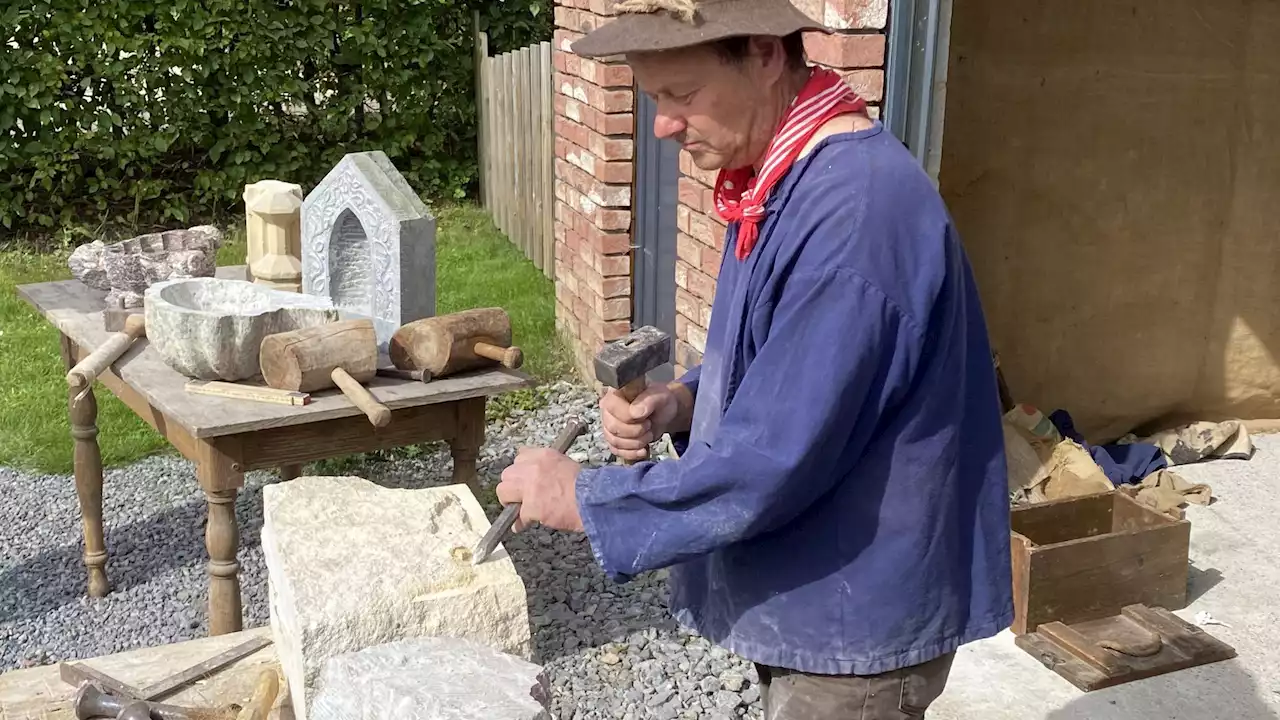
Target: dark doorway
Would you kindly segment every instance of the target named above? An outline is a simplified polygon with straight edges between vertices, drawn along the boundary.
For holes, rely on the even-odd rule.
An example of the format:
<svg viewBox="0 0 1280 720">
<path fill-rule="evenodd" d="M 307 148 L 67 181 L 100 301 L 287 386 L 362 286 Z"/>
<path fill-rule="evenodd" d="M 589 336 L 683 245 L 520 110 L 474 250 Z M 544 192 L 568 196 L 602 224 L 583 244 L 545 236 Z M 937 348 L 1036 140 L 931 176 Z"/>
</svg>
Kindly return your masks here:
<svg viewBox="0 0 1280 720">
<path fill-rule="evenodd" d="M 651 325 L 675 336 L 675 273 L 679 169 L 679 147 L 675 142 L 657 139 L 652 132 L 655 110 L 652 100 L 637 90 L 634 155 L 635 159 L 635 178 L 633 200 L 633 328 Z M 666 382 L 674 378 L 674 366 L 669 363 L 650 375 L 651 381 Z"/>
</svg>

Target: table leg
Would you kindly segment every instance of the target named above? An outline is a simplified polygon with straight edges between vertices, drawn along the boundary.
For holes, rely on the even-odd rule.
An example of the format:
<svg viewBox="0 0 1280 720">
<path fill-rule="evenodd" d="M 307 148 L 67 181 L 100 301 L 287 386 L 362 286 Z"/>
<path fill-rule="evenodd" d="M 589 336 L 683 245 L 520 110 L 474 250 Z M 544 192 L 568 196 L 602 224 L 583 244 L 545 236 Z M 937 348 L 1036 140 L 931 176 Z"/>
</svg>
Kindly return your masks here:
<svg viewBox="0 0 1280 720">
<path fill-rule="evenodd" d="M 477 473 L 477 462 L 479 450 L 484 441 L 485 419 L 485 399 L 481 397 L 459 402 L 457 406 L 456 432 L 449 442 L 453 461 L 452 482 L 456 484 L 467 484 L 478 497 L 480 490 Z"/>
<path fill-rule="evenodd" d="M 282 481 L 286 481 L 294 479 L 301 476 L 302 472 L 302 466 L 294 464 L 295 465 L 283 465 L 279 467 L 279 473 Z"/>
<path fill-rule="evenodd" d="M 75 483 L 82 519 L 84 548 L 83 559 L 88 575 L 88 594 L 92 597 L 104 597 L 111 589 L 106 573 L 107 558 L 103 525 L 103 473 L 100 450 L 97 440 L 98 430 L 96 423 L 98 409 L 95 395 L 91 391 L 77 401 L 78 390 L 70 389 L 68 402 L 70 433 L 74 441 L 73 462 Z M 74 347 L 65 335 L 62 339 L 64 361 L 69 369 L 75 364 Z"/>
<path fill-rule="evenodd" d="M 202 441 L 197 451 L 197 475 L 201 488 L 205 491 L 208 507 L 208 516 L 205 531 L 206 546 L 209 557 L 208 569 L 209 579 L 208 613 L 209 635 L 214 636 L 240 631 L 243 624 L 241 590 L 238 574 L 240 567 L 236 557 L 240 541 L 240 534 L 235 513 L 235 504 L 238 491 L 243 485 L 244 474 L 239 441 L 233 438 L 214 438 Z"/>
<path fill-rule="evenodd" d="M 218 491 L 206 490 L 208 505 L 208 521 L 206 527 L 206 544 L 210 559 L 207 569 L 210 577 L 209 598 L 209 635 L 218 635 L 241 631 L 242 627 L 242 602 L 238 575 L 239 564 L 236 558 L 240 536 L 235 514 L 235 502 L 238 490 L 232 489 Z"/>
</svg>

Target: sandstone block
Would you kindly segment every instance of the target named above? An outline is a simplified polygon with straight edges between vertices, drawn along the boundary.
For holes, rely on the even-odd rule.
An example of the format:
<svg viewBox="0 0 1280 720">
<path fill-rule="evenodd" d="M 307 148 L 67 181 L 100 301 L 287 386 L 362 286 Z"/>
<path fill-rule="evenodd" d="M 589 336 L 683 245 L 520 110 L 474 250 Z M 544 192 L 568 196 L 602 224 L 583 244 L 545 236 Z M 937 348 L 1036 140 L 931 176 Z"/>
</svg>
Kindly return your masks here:
<svg viewBox="0 0 1280 720">
<path fill-rule="evenodd" d="M 509 557 L 502 550 L 480 565 L 472 566 L 470 552 L 490 524 L 477 500 L 465 485 L 411 490 L 383 488 L 356 477 L 305 477 L 265 487 L 262 544 L 268 572 L 270 612 L 274 638 L 298 719 L 305 720 L 308 704 L 327 658 L 395 641 L 429 637 L 447 637 L 470 640 L 527 659 L 531 652 L 526 590 Z"/>
<path fill-rule="evenodd" d="M 400 720 L 542 720 L 551 717 L 545 708 L 550 696 L 549 682 L 541 667 L 476 642 L 453 638 L 425 638 L 393 642 L 330 658 L 323 667 L 310 714 L 311 720 L 353 720 L 393 718 Z"/>
<path fill-rule="evenodd" d="M 215 278 L 187 278 L 156 283 L 145 290 L 145 318 L 149 343 L 173 369 L 190 377 L 205 380 L 236 381 L 253 377 L 260 373 L 259 352 L 264 336 L 334 322 L 339 314 L 329 300 L 269 288 L 246 281 Z"/>
</svg>

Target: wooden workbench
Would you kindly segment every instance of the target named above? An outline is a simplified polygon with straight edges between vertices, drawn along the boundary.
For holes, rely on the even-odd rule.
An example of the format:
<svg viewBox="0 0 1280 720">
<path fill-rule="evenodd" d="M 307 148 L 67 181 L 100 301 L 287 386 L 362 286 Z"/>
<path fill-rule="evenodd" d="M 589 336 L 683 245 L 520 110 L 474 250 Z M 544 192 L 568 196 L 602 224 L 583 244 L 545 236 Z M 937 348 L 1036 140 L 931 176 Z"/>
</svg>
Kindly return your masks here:
<svg viewBox="0 0 1280 720">
<path fill-rule="evenodd" d="M 242 629 L 241 598 L 236 555 L 240 539 L 233 506 L 246 471 L 278 467 L 286 480 L 296 476 L 302 463 L 438 440 L 449 442 L 454 465 L 452 482 L 475 486 L 477 456 L 484 439 L 486 397 L 532 385 L 527 374 L 502 368 L 469 373 L 425 383 L 378 377 L 366 386 L 393 413 L 391 422 L 379 429 L 337 389 L 313 394 L 310 405 L 291 406 L 189 394 L 185 389 L 188 378 L 170 368 L 143 338 L 97 380 L 167 439 L 180 453 L 195 464 L 197 479 L 208 500 L 206 544 L 209 555 L 209 631 L 212 636 Z M 84 561 L 88 574 L 88 594 L 99 598 L 110 592 L 102 519 L 103 472 L 97 438 L 97 405 L 93 392 L 77 402 L 75 390 L 69 391 L 70 434 L 74 440 L 74 472 L 84 531 Z M 68 369 L 109 338 L 103 324 L 104 293 L 72 280 L 19 286 L 17 294 L 37 309 L 60 333 L 63 359 Z M 218 268 L 218 277 L 244 279 L 244 267 Z"/>
<path fill-rule="evenodd" d="M 134 687 L 142 687 L 198 664 L 255 637 L 271 637 L 270 627 L 239 632 L 156 647 L 139 649 L 103 657 L 77 661 Z M 233 703 L 243 705 L 251 698 L 260 672 L 265 669 L 275 670 L 279 676 L 279 690 L 270 720 L 292 720 L 294 716 L 285 679 L 281 673 L 274 644 L 269 645 L 162 699 L 162 703 L 191 707 L 224 707 Z M 71 705 L 77 688 L 62 681 L 56 664 L 0 674 L 0 717 L 4 720 L 76 720 Z"/>
</svg>

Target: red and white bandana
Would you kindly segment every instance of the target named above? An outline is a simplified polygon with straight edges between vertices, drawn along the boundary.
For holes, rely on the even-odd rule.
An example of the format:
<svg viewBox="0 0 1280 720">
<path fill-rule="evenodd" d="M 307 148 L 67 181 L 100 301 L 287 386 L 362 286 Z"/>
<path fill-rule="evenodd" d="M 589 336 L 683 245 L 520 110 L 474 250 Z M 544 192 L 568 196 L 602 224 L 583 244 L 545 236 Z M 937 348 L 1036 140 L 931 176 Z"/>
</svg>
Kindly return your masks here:
<svg viewBox="0 0 1280 720">
<path fill-rule="evenodd" d="M 727 223 L 740 222 L 735 253 L 740 261 L 749 255 L 758 237 L 760 224 L 766 216 L 764 207 L 775 185 L 788 171 L 801 150 L 816 131 L 830 119 L 846 113 L 862 111 L 867 105 L 837 73 L 823 68 L 813 68 L 810 78 L 792 103 L 773 137 L 757 176 L 752 166 L 720 171 L 717 177 L 714 196 L 718 213 Z"/>
</svg>

